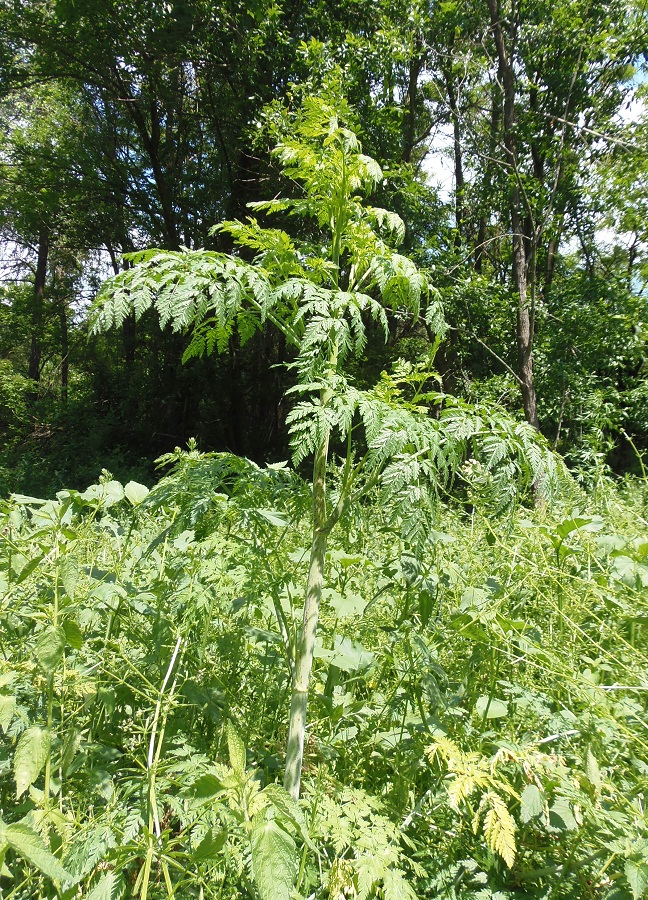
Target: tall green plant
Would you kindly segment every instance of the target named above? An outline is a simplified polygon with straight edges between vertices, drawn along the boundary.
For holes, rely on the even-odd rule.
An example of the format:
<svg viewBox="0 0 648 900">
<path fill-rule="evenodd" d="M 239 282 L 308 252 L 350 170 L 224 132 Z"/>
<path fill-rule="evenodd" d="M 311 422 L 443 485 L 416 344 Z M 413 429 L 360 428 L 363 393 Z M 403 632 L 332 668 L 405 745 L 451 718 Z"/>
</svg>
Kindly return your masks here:
<svg viewBox="0 0 648 900">
<path fill-rule="evenodd" d="M 268 321 L 280 330 L 294 350 L 297 401 L 288 416 L 296 465 L 312 456 L 312 537 L 302 622 L 291 664 L 293 678 L 284 786 L 295 799 L 299 795 L 308 697 L 329 535 L 345 512 L 369 490 L 379 489 L 387 514 L 416 553 L 424 549 L 442 488 L 453 479 L 468 456 L 476 457 L 481 481 L 495 494 L 498 509 L 509 505 L 518 482 L 550 484 L 554 474 L 553 459 L 526 424 L 513 422 L 496 409 L 471 408 L 448 401 L 440 417 L 430 416 L 430 396 L 420 392 L 421 376 L 403 369 L 367 392 L 353 386 L 347 363 L 362 353 L 366 340 L 366 319 L 376 320 L 388 336 L 388 308 L 413 317 L 424 316 L 427 325 L 441 337 L 446 329 L 440 304 L 427 276 L 393 248 L 404 238 L 404 224 L 397 215 L 361 201 L 384 178 L 378 163 L 363 154 L 357 137 L 347 125 L 351 114 L 343 101 L 326 96 L 307 98 L 292 118 L 290 134 L 274 151 L 288 179 L 299 188 L 299 196 L 249 204 L 255 213 L 278 213 L 307 220 L 308 239 L 297 243 L 282 229 L 266 227 L 255 218 L 224 223 L 216 228 L 231 235 L 245 257 L 202 250 L 172 252 L 153 250 L 131 256 L 136 265 L 108 283 L 100 297 L 94 327 L 101 330 L 121 323 L 133 310 L 138 317 L 154 306 L 163 326 L 192 333 L 184 359 L 225 349 L 235 332 L 243 342 Z M 327 472 L 332 438 L 346 448 L 340 471 L 340 486 L 331 505 L 327 496 Z"/>
</svg>

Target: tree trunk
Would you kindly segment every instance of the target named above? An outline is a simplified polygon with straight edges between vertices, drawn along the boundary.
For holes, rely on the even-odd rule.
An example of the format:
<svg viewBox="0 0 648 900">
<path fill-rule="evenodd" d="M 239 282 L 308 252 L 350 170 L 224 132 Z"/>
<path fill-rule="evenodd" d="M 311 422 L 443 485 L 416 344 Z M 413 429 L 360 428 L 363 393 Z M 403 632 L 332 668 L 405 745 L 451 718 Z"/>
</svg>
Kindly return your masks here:
<svg viewBox="0 0 648 900">
<path fill-rule="evenodd" d="M 28 374 L 29 378 L 37 385 L 40 380 L 42 345 L 42 333 L 44 313 L 44 295 L 47 272 L 47 267 L 49 248 L 49 235 L 47 229 L 42 229 L 39 235 L 38 254 L 32 304 L 31 327 L 31 341 Z"/>
<path fill-rule="evenodd" d="M 423 57 L 418 53 L 410 60 L 409 71 L 406 110 L 404 120 L 403 141 L 402 160 L 406 163 L 411 163 L 416 140 L 416 107 L 418 100 L 418 83 L 423 63 Z M 421 42 L 417 41 L 416 50 L 420 52 Z"/>
<path fill-rule="evenodd" d="M 114 275 L 118 275 L 120 271 L 118 259 L 116 254 L 114 248 L 110 242 L 106 242 L 106 247 L 109 254 Z"/>
<path fill-rule="evenodd" d="M 556 258 L 558 251 L 560 241 L 559 236 L 554 236 L 548 241 L 543 289 L 542 294 L 544 300 L 547 300 L 553 281 Z"/>
<path fill-rule="evenodd" d="M 492 93 L 492 102 L 489 132 L 489 144 L 480 202 L 480 213 L 474 268 L 477 273 L 481 275 L 486 243 L 488 216 L 491 210 L 485 208 L 487 203 L 491 198 L 493 167 L 493 161 L 497 144 L 497 136 L 500 125 L 501 113 L 501 100 L 498 89 L 494 89 Z"/>
<path fill-rule="evenodd" d="M 517 227 L 513 226 L 514 257 L 513 261 L 514 275 L 518 294 L 517 329 L 518 365 L 524 411 L 526 420 L 537 429 L 539 429 L 536 395 L 533 374 L 534 311 L 532 299 L 528 289 L 526 267 L 526 257 L 524 247 L 524 236 L 518 232 L 519 227 L 519 221 Z"/>
<path fill-rule="evenodd" d="M 135 314 L 131 312 L 124 320 L 122 327 L 122 341 L 124 353 L 124 361 L 127 367 L 132 367 L 135 359 L 135 354 L 137 343 L 137 323 Z"/>
<path fill-rule="evenodd" d="M 443 74 L 453 126 L 453 141 L 455 184 L 455 218 L 456 228 L 454 241 L 456 249 L 460 247 L 462 243 L 465 183 L 463 168 L 460 122 L 457 98 L 451 68 L 443 68 Z"/>
<path fill-rule="evenodd" d="M 504 109 L 503 113 L 505 162 L 513 174 L 509 203 L 513 248 L 513 272 L 515 287 L 518 295 L 517 328 L 518 364 L 523 404 L 526 420 L 538 430 L 539 425 L 533 370 L 534 314 L 534 301 L 535 273 L 531 271 L 531 292 L 528 281 L 529 267 L 533 268 L 535 257 L 534 249 L 535 237 L 532 227 L 529 237 L 525 233 L 521 211 L 522 205 L 519 182 L 515 126 L 515 77 L 512 56 L 506 43 L 500 15 L 499 0 L 487 0 L 490 13 L 492 29 L 496 45 L 504 97 Z"/>
<path fill-rule="evenodd" d="M 69 361 L 69 348 L 68 329 L 67 308 L 64 300 L 62 298 L 59 305 L 60 338 L 61 342 L 61 398 L 63 403 L 66 404 L 68 399 Z"/>
<path fill-rule="evenodd" d="M 164 167 L 160 154 L 161 138 L 160 111 L 156 100 L 149 103 L 150 129 L 147 123 L 145 114 L 136 98 L 130 98 L 126 106 L 138 131 L 149 160 L 160 206 L 163 232 L 163 242 L 166 249 L 173 250 L 179 250 L 180 246 L 177 218 L 174 205 L 171 173 Z M 128 94 L 128 89 L 123 82 L 118 78 L 123 90 Z"/>
</svg>

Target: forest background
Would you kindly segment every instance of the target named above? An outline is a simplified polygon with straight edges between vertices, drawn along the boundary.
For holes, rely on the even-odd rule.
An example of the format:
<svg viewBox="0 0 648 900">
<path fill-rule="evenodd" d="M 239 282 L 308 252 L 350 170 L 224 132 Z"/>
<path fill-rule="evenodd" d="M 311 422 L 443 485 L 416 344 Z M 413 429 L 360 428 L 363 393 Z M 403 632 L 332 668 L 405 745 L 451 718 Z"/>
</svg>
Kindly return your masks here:
<svg viewBox="0 0 648 900">
<path fill-rule="evenodd" d="M 439 390 L 471 400 L 493 400 L 533 422 L 576 469 L 602 464 L 616 472 L 639 471 L 637 452 L 646 448 L 645 295 L 646 251 L 646 126 L 642 71 L 646 25 L 642 10 L 628 3 L 493 4 L 379 4 L 357 1 L 349 4 L 251 3 L 230 6 L 199 2 L 167 4 L 4 3 L 0 9 L 2 118 L 0 200 L 3 246 L 0 348 L 0 485 L 43 495 L 61 486 L 92 481 L 103 466 L 121 476 L 151 477 L 153 459 L 194 437 L 203 448 L 226 449 L 259 461 L 287 458 L 284 392 L 291 383 L 284 340 L 266 327 L 244 345 L 233 334 L 224 354 L 181 365 L 183 338 L 159 329 L 151 316 L 125 321 L 119 333 L 89 337 L 86 311 L 103 278 L 131 265 L 122 254 L 147 247 L 231 249 L 231 237 L 209 230 L 221 220 L 247 217 L 246 203 L 275 196 L 282 185 L 266 120 L 273 103 L 289 102 L 293 84 L 320 81 L 337 64 L 364 148 L 386 171 L 374 193 L 377 204 L 399 212 L 406 225 L 404 252 L 429 271 L 451 327 L 435 358 Z M 426 359 L 433 339 L 414 319 L 394 314 L 386 347 L 375 326 L 357 372 L 362 383 L 369 383 L 396 358 Z"/>
<path fill-rule="evenodd" d="M 0 0 L 0 495 L 0 612 L 0 898 L 262 900 L 516 900 L 639 900 L 648 894 L 648 538 L 647 202 L 648 118 L 645 107 L 648 18 L 642 2 L 480 0 L 473 3 L 175 2 Z"/>
</svg>

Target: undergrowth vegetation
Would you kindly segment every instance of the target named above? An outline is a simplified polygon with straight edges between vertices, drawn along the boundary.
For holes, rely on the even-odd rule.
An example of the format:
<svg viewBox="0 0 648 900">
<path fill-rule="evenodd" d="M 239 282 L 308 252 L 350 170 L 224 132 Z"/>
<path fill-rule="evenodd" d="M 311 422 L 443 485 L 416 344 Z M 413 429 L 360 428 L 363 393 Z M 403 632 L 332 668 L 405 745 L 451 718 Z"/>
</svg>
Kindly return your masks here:
<svg viewBox="0 0 648 900">
<path fill-rule="evenodd" d="M 294 196 L 251 205 L 257 213 L 299 218 L 312 238 L 295 243 L 288 233 L 248 219 L 221 224 L 240 250 L 235 253 L 154 250 L 132 256 L 133 265 L 106 286 L 98 303 L 96 327 L 109 327 L 150 310 L 189 339 L 185 357 L 220 351 L 271 324 L 291 347 L 296 399 L 287 415 L 294 462 L 259 466 L 238 455 L 199 453 L 194 443 L 160 459 L 168 473 L 151 490 L 133 480 L 123 485 L 107 472 L 86 491 L 62 490 L 53 501 L 15 495 L 0 506 L 0 793 L 0 894 L 2 898 L 255 900 L 338 900 L 642 898 L 648 886 L 647 760 L 648 548 L 645 480 L 627 486 L 625 497 L 599 472 L 588 500 L 535 429 L 492 404 L 469 404 L 438 392 L 432 360 L 446 327 L 437 292 L 424 272 L 395 250 L 405 230 L 399 216 L 362 201 L 384 177 L 345 122 L 349 110 L 319 97 L 278 121 L 284 133 L 275 151 Z M 423 322 L 430 341 L 425 361 L 397 361 L 370 390 L 357 387 L 352 374 L 372 318 L 388 337 L 388 313 Z M 309 459 L 312 481 L 299 474 Z"/>
<path fill-rule="evenodd" d="M 494 526 L 487 507 L 473 498 L 467 469 L 465 500 L 446 506 L 422 553 L 413 556 L 398 525 L 371 493 L 348 511 L 329 542 L 305 748 L 301 798 L 296 803 L 281 785 L 295 643 L 299 630 L 310 545 L 311 487 L 285 465 L 262 467 L 228 455 L 202 455 L 192 448 L 165 459 L 171 470 L 151 491 L 133 481 L 123 486 L 107 473 L 85 492 L 61 491 L 53 502 L 18 496 L 1 505 L 0 724 L 3 734 L 0 762 L 2 891 L 3 898 L 290 898 L 562 898 L 640 898 L 648 885 L 646 692 L 648 688 L 648 548 L 645 482 L 634 482 L 622 491 L 601 480 L 591 501 L 568 485 L 549 509 L 521 510 Z"/>
</svg>

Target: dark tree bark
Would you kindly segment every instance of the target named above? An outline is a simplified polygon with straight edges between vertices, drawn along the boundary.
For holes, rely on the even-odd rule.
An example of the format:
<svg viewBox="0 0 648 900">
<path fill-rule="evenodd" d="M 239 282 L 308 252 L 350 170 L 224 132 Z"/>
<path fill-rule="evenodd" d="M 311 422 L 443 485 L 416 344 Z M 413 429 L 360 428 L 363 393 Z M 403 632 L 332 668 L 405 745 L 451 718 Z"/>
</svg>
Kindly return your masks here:
<svg viewBox="0 0 648 900">
<path fill-rule="evenodd" d="M 404 119 L 402 161 L 409 164 L 412 160 L 413 152 L 417 142 L 416 137 L 417 110 L 418 96 L 418 83 L 424 63 L 424 56 L 417 52 L 410 60 L 406 101 L 406 111 Z M 421 42 L 417 41 L 416 49 L 420 52 Z"/>
<path fill-rule="evenodd" d="M 499 0 L 487 0 L 490 13 L 492 30 L 497 50 L 503 93 L 503 118 L 505 161 L 513 175 L 509 199 L 509 206 L 513 247 L 513 277 L 518 296 L 517 317 L 517 334 L 518 366 L 525 417 L 530 424 L 539 429 L 536 394 L 533 373 L 534 313 L 534 300 L 535 274 L 533 270 L 535 259 L 535 235 L 525 227 L 518 173 L 518 163 L 515 124 L 515 77 L 512 53 L 503 31 L 499 5 Z M 510 44 L 514 48 L 515 38 L 513 34 Z M 531 276 L 531 285 L 529 285 L 529 272 Z"/>
<path fill-rule="evenodd" d="M 180 246 L 178 225 L 170 179 L 163 163 L 161 152 L 162 138 L 159 103 L 153 99 L 149 104 L 150 126 L 137 98 L 131 96 L 129 88 L 117 73 L 116 81 L 129 101 L 125 106 L 137 130 L 150 163 L 159 203 L 163 229 L 163 242 L 166 249 L 179 250 Z"/>
<path fill-rule="evenodd" d="M 61 296 L 58 305 L 58 312 L 60 332 L 61 352 L 61 398 L 63 403 L 66 404 L 68 399 L 69 363 L 69 346 L 68 323 L 68 311 L 64 296 Z"/>
<path fill-rule="evenodd" d="M 49 251 L 49 234 L 46 228 L 42 228 L 39 237 L 37 264 L 35 276 L 31 318 L 31 340 L 28 373 L 29 378 L 37 385 L 40 380 L 42 345 L 42 333 L 44 313 L 44 296 L 47 273 L 47 267 Z"/>
<path fill-rule="evenodd" d="M 482 264 L 485 253 L 488 218 L 487 205 L 491 194 L 493 173 L 493 163 L 502 112 L 501 97 L 498 90 L 494 89 L 492 93 L 492 101 L 489 131 L 489 140 L 488 157 L 486 161 L 481 195 L 481 212 L 480 212 L 474 269 L 478 273 L 482 273 Z"/>
<path fill-rule="evenodd" d="M 560 240 L 558 235 L 550 238 L 548 242 L 546 259 L 545 264 L 545 271 L 542 295 L 545 300 L 548 297 L 553 281 L 556 259 Z"/>
<path fill-rule="evenodd" d="M 457 95 L 452 71 L 450 66 L 443 68 L 443 74 L 453 127 L 453 144 L 455 187 L 455 247 L 459 248 L 462 244 L 464 212 L 464 205 L 465 183 L 463 165 L 460 120 Z"/>
</svg>

